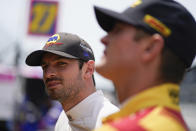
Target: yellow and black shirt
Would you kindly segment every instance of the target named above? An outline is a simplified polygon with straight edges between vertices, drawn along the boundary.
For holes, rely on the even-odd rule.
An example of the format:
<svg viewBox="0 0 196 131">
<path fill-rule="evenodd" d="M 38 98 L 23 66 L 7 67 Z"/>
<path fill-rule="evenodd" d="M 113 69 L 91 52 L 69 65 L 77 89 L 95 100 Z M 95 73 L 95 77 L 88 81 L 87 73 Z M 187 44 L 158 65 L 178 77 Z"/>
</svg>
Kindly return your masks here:
<svg viewBox="0 0 196 131">
<path fill-rule="evenodd" d="M 107 117 L 103 119 L 103 125 L 102 127 L 95 130 L 96 131 L 188 131 L 188 129 L 182 117 L 179 105 L 179 86 L 175 84 L 167 83 L 162 85 L 161 85 L 145 90 L 129 100 L 121 109 L 120 111 Z"/>
</svg>

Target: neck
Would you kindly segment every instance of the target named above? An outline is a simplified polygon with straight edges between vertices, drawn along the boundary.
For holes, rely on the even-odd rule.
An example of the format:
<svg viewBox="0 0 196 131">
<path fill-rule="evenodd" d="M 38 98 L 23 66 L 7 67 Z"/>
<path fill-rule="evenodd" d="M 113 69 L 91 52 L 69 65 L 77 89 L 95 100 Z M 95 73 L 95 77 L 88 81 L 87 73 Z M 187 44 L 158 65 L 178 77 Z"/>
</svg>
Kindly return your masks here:
<svg viewBox="0 0 196 131">
<path fill-rule="evenodd" d="M 156 85 L 158 85 L 162 83 L 157 75 L 158 73 L 154 70 L 141 69 L 134 73 L 127 73 L 127 75 L 123 75 L 123 77 L 117 77 L 120 79 L 113 80 L 115 87 L 118 93 L 119 101 L 121 103 L 125 101 L 127 99 L 135 95 L 144 90 L 152 87 Z"/>
<path fill-rule="evenodd" d="M 96 90 L 93 84 L 93 83 L 91 84 L 85 84 L 82 88 L 82 84 L 81 86 L 78 94 L 74 96 L 68 98 L 61 101 L 59 102 L 61 103 L 64 110 L 66 112 L 75 106 L 90 95 L 94 93 L 95 91 L 96 93 Z"/>
</svg>

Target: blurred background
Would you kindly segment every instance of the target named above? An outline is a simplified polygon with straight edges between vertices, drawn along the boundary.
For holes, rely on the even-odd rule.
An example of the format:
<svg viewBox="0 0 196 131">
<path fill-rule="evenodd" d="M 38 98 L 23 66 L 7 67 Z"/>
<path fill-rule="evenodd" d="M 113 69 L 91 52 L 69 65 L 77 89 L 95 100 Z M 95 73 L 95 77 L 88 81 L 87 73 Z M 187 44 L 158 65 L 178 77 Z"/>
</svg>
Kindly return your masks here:
<svg viewBox="0 0 196 131">
<path fill-rule="evenodd" d="M 60 104 L 55 101 L 51 101 L 45 93 L 42 77 L 42 70 L 38 67 L 29 67 L 25 65 L 25 59 L 28 54 L 34 50 L 42 48 L 49 37 L 56 32 L 65 32 L 74 33 L 85 39 L 93 48 L 97 64 L 99 62 L 104 48 L 99 39 L 106 34 L 99 26 L 96 21 L 93 8 L 94 5 L 100 6 L 115 10 L 120 12 L 132 4 L 136 0 L 5 0 L 1 2 L 1 6 L 0 10 L 1 14 L 0 21 L 0 37 L 1 35 L 0 44 L 0 131 L 49 131 L 54 129 L 54 125 L 62 109 Z M 192 131 L 196 131 L 196 61 L 192 64 L 192 68 L 186 75 L 181 85 L 181 92 L 180 97 L 182 110 L 184 117 Z M 119 105 L 117 100 L 112 82 L 95 73 L 95 77 L 97 89 L 102 89 L 104 93 L 114 104 Z M 194 8 L 196 1 L 185 0 L 177 0 L 185 6 L 193 15 L 196 19 L 196 8 Z"/>
</svg>

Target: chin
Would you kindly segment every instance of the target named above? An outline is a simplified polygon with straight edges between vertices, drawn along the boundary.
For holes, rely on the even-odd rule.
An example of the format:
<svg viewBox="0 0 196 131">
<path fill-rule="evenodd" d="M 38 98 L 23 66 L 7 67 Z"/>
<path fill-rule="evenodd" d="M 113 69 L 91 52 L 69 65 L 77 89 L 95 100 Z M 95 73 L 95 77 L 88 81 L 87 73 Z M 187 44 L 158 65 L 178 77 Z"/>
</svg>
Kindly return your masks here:
<svg viewBox="0 0 196 131">
<path fill-rule="evenodd" d="M 56 95 L 52 93 L 48 93 L 48 95 L 51 99 L 56 100 L 57 98 L 57 96 Z"/>
<path fill-rule="evenodd" d="M 96 72 L 103 76 L 104 77 L 108 79 L 111 79 L 110 75 L 113 73 L 110 71 L 111 67 L 110 69 L 110 64 L 108 62 L 106 58 L 106 56 L 103 56 L 101 60 L 98 64 L 96 64 L 95 68 Z"/>
<path fill-rule="evenodd" d="M 49 97 L 53 100 L 58 100 L 59 98 L 57 94 L 53 91 L 50 90 L 49 92 L 47 89 L 47 93 Z"/>
<path fill-rule="evenodd" d="M 108 79 L 110 79 L 110 75 L 109 71 L 108 71 L 106 66 L 104 65 L 97 65 L 96 68 L 95 68 L 97 73 L 98 73 L 102 76 Z"/>
<path fill-rule="evenodd" d="M 105 60 L 104 62 L 102 58 L 101 62 L 98 63 L 95 67 L 96 72 L 97 72 L 102 75 L 102 72 L 104 72 L 104 69 L 106 64 Z"/>
</svg>

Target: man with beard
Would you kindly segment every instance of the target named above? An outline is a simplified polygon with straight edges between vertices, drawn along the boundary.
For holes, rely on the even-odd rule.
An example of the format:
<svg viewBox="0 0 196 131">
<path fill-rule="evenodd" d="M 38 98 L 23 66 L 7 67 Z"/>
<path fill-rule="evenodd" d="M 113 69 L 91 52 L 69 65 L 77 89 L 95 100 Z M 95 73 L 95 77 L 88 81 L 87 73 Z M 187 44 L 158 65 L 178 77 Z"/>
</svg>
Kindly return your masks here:
<svg viewBox="0 0 196 131">
<path fill-rule="evenodd" d="M 120 103 L 123 105 L 120 111 L 109 116 L 103 120 L 104 125 L 97 131 L 142 131 L 183 131 L 188 130 L 181 114 L 179 103 L 179 85 L 185 73 L 186 69 L 190 68 L 196 53 L 196 23 L 192 15 L 180 4 L 172 0 L 137 0 L 133 5 L 121 13 L 99 7 L 95 7 L 95 12 L 97 20 L 102 29 L 106 31 L 107 35 L 102 38 L 101 41 L 106 47 L 102 60 L 96 67 L 96 71 L 105 77 L 113 81 L 117 92 Z"/>
<path fill-rule="evenodd" d="M 38 50 L 31 53 L 26 59 L 26 64 L 32 66 L 41 66 L 43 70 L 43 78 L 46 88 L 47 93 L 52 99 L 57 100 L 62 104 L 63 110 L 56 124 L 55 131 L 67 131 L 71 130 L 76 131 L 84 131 L 91 130 L 101 125 L 101 118 L 118 110 L 119 109 L 109 102 L 103 95 L 102 91 L 96 91 L 94 77 L 93 75 L 94 71 L 94 65 L 95 61 L 93 52 L 89 44 L 82 39 L 76 35 L 67 33 L 58 33 L 49 38 L 42 50 Z M 68 125 L 67 118 L 70 120 Z"/>
</svg>

